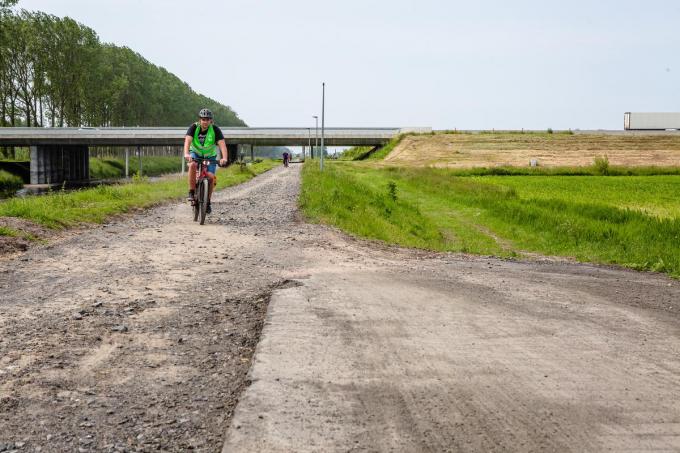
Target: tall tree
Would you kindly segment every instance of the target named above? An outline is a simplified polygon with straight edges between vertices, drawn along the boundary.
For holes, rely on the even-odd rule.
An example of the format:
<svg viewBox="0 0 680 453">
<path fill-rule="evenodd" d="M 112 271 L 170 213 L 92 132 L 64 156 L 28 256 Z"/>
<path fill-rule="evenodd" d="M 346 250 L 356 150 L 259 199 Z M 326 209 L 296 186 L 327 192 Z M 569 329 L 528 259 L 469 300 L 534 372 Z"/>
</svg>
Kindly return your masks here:
<svg viewBox="0 0 680 453">
<path fill-rule="evenodd" d="M 226 126 L 240 126 L 245 124 L 232 109 L 212 99 L 196 93 L 184 82 L 163 68 L 153 64 L 131 49 L 110 44 L 102 44 L 93 30 L 69 18 L 60 18 L 40 12 L 21 11 L 17 15 L 10 10 L 18 0 L 0 0 L 0 125 L 57 126 L 167 126 L 184 125 L 194 119 L 198 110 L 204 107 L 212 109 L 219 124 Z"/>
</svg>

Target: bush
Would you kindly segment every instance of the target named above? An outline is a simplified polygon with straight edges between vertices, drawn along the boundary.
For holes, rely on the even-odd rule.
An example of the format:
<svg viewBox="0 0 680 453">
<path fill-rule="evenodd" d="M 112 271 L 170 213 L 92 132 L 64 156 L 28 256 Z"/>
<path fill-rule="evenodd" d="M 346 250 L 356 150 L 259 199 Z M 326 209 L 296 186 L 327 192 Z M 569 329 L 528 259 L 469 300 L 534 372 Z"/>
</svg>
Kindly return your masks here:
<svg viewBox="0 0 680 453">
<path fill-rule="evenodd" d="M 604 156 L 596 157 L 593 165 L 595 172 L 599 175 L 606 176 L 610 174 L 609 169 L 610 167 L 608 158 L 605 154 Z"/>
<path fill-rule="evenodd" d="M 388 195 L 391 200 L 396 202 L 397 200 L 397 186 L 395 181 L 389 181 L 388 184 Z"/>
<path fill-rule="evenodd" d="M 23 187 L 23 182 L 21 178 L 0 169 L 0 195 L 11 195 Z"/>
</svg>

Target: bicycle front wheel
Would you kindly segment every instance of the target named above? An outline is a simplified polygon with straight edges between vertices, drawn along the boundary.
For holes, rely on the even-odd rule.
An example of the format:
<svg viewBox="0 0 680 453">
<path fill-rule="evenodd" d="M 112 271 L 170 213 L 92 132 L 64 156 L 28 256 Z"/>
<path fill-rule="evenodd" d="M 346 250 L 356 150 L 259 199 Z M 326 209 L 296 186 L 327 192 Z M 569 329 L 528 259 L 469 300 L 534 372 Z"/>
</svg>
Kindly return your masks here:
<svg viewBox="0 0 680 453">
<path fill-rule="evenodd" d="M 194 199 L 192 208 L 193 208 L 194 221 L 198 221 L 199 216 L 200 212 L 200 203 L 199 199 L 200 195 L 200 189 L 199 191 L 195 191 Z M 197 189 L 201 186 L 197 185 L 196 187 Z"/>
<path fill-rule="evenodd" d="M 205 221 L 206 215 L 207 206 L 209 198 L 209 181 L 207 178 L 201 180 L 200 188 L 199 192 L 200 202 L 200 224 L 203 225 Z"/>
</svg>

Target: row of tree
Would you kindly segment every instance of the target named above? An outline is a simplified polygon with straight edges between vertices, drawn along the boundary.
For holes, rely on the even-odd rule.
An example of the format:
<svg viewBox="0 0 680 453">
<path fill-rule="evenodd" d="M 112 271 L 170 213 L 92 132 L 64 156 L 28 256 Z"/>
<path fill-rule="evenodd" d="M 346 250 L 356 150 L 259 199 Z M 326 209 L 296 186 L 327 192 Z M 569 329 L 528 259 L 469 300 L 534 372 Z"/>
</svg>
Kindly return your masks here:
<svg viewBox="0 0 680 453">
<path fill-rule="evenodd" d="M 195 119 L 199 108 L 207 107 L 213 110 L 217 123 L 223 126 L 246 126 L 229 107 L 195 92 L 184 82 L 166 70 L 151 63 L 129 48 L 101 43 L 95 31 L 67 17 L 61 18 L 40 12 L 12 11 L 18 0 L 0 0 L 0 126 L 68 127 L 89 126 L 175 126 L 188 124 Z"/>
</svg>

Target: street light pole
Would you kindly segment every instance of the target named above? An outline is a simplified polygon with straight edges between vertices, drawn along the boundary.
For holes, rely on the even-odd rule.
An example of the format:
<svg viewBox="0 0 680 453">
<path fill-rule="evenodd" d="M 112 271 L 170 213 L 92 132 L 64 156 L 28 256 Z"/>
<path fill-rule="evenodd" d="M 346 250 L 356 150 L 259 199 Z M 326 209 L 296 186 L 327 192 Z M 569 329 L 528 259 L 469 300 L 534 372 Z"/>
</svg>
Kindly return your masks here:
<svg viewBox="0 0 680 453">
<path fill-rule="evenodd" d="M 320 171 L 323 171 L 324 159 L 325 150 L 324 141 L 325 114 L 325 81 L 322 84 L 322 125 L 321 142 Z"/>
<path fill-rule="evenodd" d="M 308 142 L 310 153 L 310 155 L 312 151 L 311 144 L 311 128 L 308 128 Z"/>
<path fill-rule="evenodd" d="M 318 153 L 318 116 L 314 115 L 313 118 L 315 118 L 316 123 L 315 130 L 315 147 Z M 312 159 L 314 158 L 313 151 L 312 153 Z"/>
</svg>

